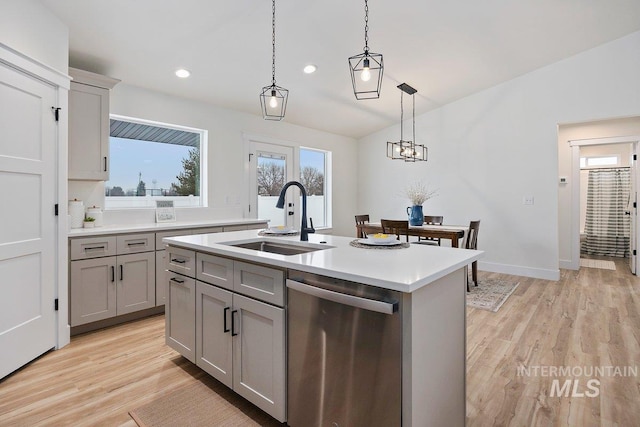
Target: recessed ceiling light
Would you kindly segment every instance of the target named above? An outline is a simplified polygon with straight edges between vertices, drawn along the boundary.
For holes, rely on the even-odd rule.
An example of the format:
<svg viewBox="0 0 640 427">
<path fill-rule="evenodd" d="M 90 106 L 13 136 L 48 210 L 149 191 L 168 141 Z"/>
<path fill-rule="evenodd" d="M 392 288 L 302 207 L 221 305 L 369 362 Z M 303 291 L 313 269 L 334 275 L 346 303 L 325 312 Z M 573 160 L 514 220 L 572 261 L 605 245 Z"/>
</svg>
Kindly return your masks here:
<svg viewBox="0 0 640 427">
<path fill-rule="evenodd" d="M 188 70 L 184 69 L 177 69 L 175 73 L 176 76 L 182 78 L 186 78 L 190 76 L 190 72 Z"/>
<path fill-rule="evenodd" d="M 315 65 L 311 64 L 307 65 L 303 68 L 304 73 L 309 74 L 314 73 L 317 69 L 317 67 Z"/>
</svg>

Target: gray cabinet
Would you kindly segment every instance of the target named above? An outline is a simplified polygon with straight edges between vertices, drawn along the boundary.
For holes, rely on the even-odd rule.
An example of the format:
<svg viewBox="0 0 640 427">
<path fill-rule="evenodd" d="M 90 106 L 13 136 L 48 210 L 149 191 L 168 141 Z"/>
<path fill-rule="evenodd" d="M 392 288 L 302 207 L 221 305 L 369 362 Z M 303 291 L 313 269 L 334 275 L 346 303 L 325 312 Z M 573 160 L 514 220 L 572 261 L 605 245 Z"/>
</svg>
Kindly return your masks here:
<svg viewBox="0 0 640 427">
<path fill-rule="evenodd" d="M 167 278 L 165 316 L 165 340 L 166 344 L 181 354 L 193 363 L 195 363 L 196 333 L 196 320 L 195 316 L 196 298 L 196 292 L 195 279 L 176 273 L 168 271 L 166 277 Z"/>
<path fill-rule="evenodd" d="M 88 238 L 72 239 L 70 247 L 71 256 L 70 271 L 70 325 L 73 327 L 153 307 L 155 306 L 155 253 L 150 251 L 155 247 L 153 232 L 119 236 L 104 236 Z"/>
<path fill-rule="evenodd" d="M 284 271 L 278 269 L 199 252 L 196 255 L 196 317 L 195 321 L 196 337 L 196 364 L 211 375 L 281 422 L 286 420 L 285 402 L 286 386 L 284 283 Z"/>
<path fill-rule="evenodd" d="M 110 90 L 120 81 L 108 77 L 72 68 L 68 71 L 73 78 L 69 93 L 68 154 L 69 152 L 68 179 L 73 180 L 96 180 L 105 181 L 109 179 L 109 100 Z"/>
</svg>

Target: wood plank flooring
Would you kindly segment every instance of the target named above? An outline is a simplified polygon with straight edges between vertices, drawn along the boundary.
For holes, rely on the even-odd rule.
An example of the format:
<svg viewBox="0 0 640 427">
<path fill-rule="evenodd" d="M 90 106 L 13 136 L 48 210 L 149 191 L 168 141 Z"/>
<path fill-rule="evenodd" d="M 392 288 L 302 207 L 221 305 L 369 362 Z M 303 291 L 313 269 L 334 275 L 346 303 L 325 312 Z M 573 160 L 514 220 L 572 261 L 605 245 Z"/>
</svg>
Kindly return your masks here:
<svg viewBox="0 0 640 427">
<path fill-rule="evenodd" d="M 467 426 L 640 426 L 640 378 L 619 376 L 557 377 L 538 375 L 518 375 L 518 367 L 561 367 L 640 366 L 640 279 L 630 274 L 624 260 L 618 260 L 617 271 L 583 268 L 579 272 L 563 270 L 558 282 L 480 272 L 480 277 L 519 281 L 521 285 L 497 313 L 467 308 Z M 72 338 L 71 344 L 61 350 L 48 353 L 0 382 L 0 426 L 135 426 L 128 412 L 165 394 L 198 380 L 205 374 L 164 344 L 164 317 L 160 315 Z M 565 379 L 580 381 L 578 392 L 587 392 L 586 381 L 596 377 L 600 382 L 597 397 L 550 397 L 552 382 L 558 378 L 563 385 Z"/>
</svg>

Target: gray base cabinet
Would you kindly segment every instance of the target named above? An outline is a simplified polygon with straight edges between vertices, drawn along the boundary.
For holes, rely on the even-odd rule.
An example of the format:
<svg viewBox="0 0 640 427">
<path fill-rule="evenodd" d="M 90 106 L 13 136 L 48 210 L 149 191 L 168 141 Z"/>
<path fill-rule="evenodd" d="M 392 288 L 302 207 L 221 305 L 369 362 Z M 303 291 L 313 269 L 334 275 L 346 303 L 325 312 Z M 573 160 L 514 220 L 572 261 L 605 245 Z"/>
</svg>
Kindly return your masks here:
<svg viewBox="0 0 640 427">
<path fill-rule="evenodd" d="M 196 334 L 195 325 L 196 290 L 195 279 L 177 273 L 167 272 L 167 288 L 165 312 L 165 337 L 166 344 L 181 354 L 191 362 L 195 363 Z"/>
</svg>

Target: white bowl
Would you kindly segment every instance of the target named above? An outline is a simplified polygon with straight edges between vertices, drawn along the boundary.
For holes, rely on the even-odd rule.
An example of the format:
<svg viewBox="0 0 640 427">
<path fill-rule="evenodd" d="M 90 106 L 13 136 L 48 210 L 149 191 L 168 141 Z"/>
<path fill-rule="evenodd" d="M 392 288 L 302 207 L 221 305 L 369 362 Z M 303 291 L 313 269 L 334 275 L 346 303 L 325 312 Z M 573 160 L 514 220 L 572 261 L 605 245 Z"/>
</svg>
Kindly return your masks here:
<svg viewBox="0 0 640 427">
<path fill-rule="evenodd" d="M 392 242 L 396 240 L 397 240 L 397 236 L 394 234 L 377 235 L 373 234 L 369 234 L 367 237 L 370 241 L 378 243 L 383 243 Z"/>
</svg>

